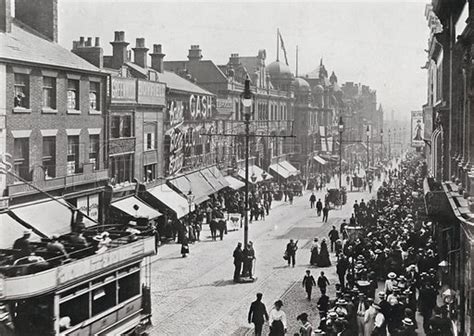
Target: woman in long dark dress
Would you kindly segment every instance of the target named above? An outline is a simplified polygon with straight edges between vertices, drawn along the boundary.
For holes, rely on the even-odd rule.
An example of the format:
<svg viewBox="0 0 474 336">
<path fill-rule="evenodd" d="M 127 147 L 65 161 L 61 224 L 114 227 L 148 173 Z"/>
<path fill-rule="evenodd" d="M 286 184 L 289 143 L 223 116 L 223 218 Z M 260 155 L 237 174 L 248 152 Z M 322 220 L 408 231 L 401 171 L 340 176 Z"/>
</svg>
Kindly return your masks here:
<svg viewBox="0 0 474 336">
<path fill-rule="evenodd" d="M 314 238 L 313 244 L 312 244 L 311 248 L 310 265 L 315 266 L 317 265 L 319 253 L 320 248 L 318 240 L 318 238 Z"/>
<path fill-rule="evenodd" d="M 317 265 L 320 267 L 327 267 L 331 266 L 327 244 L 325 239 L 323 239 L 321 243 L 321 245 L 319 254 L 318 261 Z"/>
</svg>

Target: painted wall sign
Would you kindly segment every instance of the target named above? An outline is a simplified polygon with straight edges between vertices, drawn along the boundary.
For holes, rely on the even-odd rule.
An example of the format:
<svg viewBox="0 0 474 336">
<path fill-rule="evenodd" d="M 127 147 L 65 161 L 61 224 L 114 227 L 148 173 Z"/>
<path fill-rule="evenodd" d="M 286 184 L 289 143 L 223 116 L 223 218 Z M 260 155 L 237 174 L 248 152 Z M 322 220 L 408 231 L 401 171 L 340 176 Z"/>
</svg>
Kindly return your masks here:
<svg viewBox="0 0 474 336">
<path fill-rule="evenodd" d="M 191 95 L 189 101 L 190 110 L 190 114 L 191 120 L 198 120 L 210 118 L 212 115 L 212 101 L 211 97 L 205 96 Z"/>
<path fill-rule="evenodd" d="M 165 99 L 166 85 L 163 83 L 141 80 L 138 80 L 138 91 L 137 100 L 139 104 L 165 105 Z"/>
<path fill-rule="evenodd" d="M 165 135 L 165 157 L 167 157 L 167 160 L 165 164 L 166 168 L 166 172 L 168 176 L 176 174 L 180 172 L 183 166 L 184 158 L 184 154 L 183 150 L 184 146 L 184 134 L 180 128 L 171 128 Z"/>
<path fill-rule="evenodd" d="M 184 119 L 184 105 L 182 101 L 173 100 L 169 100 L 171 101 L 168 101 L 167 112 L 167 117 L 171 127 L 175 127 L 183 123 Z"/>
<path fill-rule="evenodd" d="M 135 79 L 116 77 L 112 77 L 111 82 L 111 98 L 112 102 L 136 101 L 136 81 Z"/>
<path fill-rule="evenodd" d="M 221 113 L 232 113 L 233 111 L 233 102 L 231 98 L 224 99 L 218 98 L 216 101 L 217 110 Z"/>
</svg>

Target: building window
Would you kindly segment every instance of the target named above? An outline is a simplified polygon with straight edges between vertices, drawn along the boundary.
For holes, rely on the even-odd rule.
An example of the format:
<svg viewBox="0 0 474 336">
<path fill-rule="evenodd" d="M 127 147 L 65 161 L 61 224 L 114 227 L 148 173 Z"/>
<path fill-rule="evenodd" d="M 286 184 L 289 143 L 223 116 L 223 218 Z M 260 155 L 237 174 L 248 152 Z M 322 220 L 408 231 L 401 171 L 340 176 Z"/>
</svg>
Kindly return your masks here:
<svg viewBox="0 0 474 336">
<path fill-rule="evenodd" d="M 98 170 L 99 168 L 99 155 L 100 139 L 99 135 L 90 135 L 89 142 L 89 162 L 93 164 L 94 170 Z"/>
<path fill-rule="evenodd" d="M 144 178 L 146 182 L 151 181 L 155 179 L 156 177 L 156 164 L 152 164 L 144 166 Z"/>
<path fill-rule="evenodd" d="M 67 162 L 67 175 L 71 175 L 79 172 L 79 136 L 68 136 Z"/>
<path fill-rule="evenodd" d="M 43 107 L 45 108 L 56 109 L 56 78 L 50 77 L 43 77 Z"/>
<path fill-rule="evenodd" d="M 56 169 L 56 139 L 53 135 L 48 137 L 43 137 L 43 144 L 42 165 L 44 170 L 45 178 L 51 177 L 55 177 Z"/>
<path fill-rule="evenodd" d="M 79 80 L 74 80 L 70 79 L 68 80 L 67 99 L 67 108 L 70 110 L 79 110 Z"/>
<path fill-rule="evenodd" d="M 100 111 L 101 108 L 100 103 L 100 83 L 98 82 L 90 82 L 89 101 L 90 107 L 90 111 Z"/>
<path fill-rule="evenodd" d="M 111 119 L 111 137 L 114 138 L 118 138 L 131 137 L 132 135 L 132 117 L 130 116 L 112 116 Z"/>
<path fill-rule="evenodd" d="M 153 150 L 156 148 L 155 143 L 155 134 L 150 132 L 145 134 L 145 150 Z"/>
<path fill-rule="evenodd" d="M 29 108 L 29 76 L 26 74 L 22 74 L 14 73 L 14 96 L 15 94 L 14 101 L 14 107 L 21 108 Z"/>
<path fill-rule="evenodd" d="M 110 164 L 111 174 L 115 183 L 130 182 L 133 180 L 133 165 L 134 163 L 133 154 L 124 154 L 126 155 L 112 156 L 110 159 Z"/>
<path fill-rule="evenodd" d="M 31 181 L 31 175 L 29 167 L 29 138 L 15 138 L 14 141 L 14 158 L 13 156 L 15 173 L 24 180 Z"/>
</svg>

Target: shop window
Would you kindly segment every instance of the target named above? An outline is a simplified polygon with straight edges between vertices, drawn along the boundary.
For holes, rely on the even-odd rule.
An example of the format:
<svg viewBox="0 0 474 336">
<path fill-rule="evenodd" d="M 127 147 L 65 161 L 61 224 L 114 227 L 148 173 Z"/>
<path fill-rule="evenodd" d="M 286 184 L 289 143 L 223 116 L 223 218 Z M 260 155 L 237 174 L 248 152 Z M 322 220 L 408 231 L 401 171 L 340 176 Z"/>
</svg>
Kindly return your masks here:
<svg viewBox="0 0 474 336">
<path fill-rule="evenodd" d="M 155 134 L 150 132 L 145 134 L 145 150 L 151 150 L 155 149 Z"/>
<path fill-rule="evenodd" d="M 29 108 L 29 75 L 16 73 L 14 76 L 14 107 L 21 108 Z"/>
<path fill-rule="evenodd" d="M 140 276 L 139 272 L 135 272 L 118 280 L 119 286 L 119 303 L 123 302 L 135 296 L 140 294 Z"/>
<path fill-rule="evenodd" d="M 98 82 L 90 82 L 89 98 L 90 110 L 91 111 L 100 111 L 101 108 L 100 103 L 100 83 Z"/>
<path fill-rule="evenodd" d="M 68 136 L 67 160 L 67 175 L 71 175 L 79 172 L 79 136 Z"/>
<path fill-rule="evenodd" d="M 100 136 L 98 135 L 90 135 L 89 140 L 89 162 L 94 164 L 94 170 L 98 170 L 99 168 L 99 158 Z"/>
<path fill-rule="evenodd" d="M 116 282 L 114 281 L 110 283 L 96 289 L 92 291 L 91 295 L 92 307 L 92 316 L 97 315 L 113 307 L 117 304 Z"/>
<path fill-rule="evenodd" d="M 111 119 L 111 137 L 114 138 L 118 138 L 131 137 L 132 135 L 132 116 L 128 115 L 124 116 L 112 116 Z"/>
<path fill-rule="evenodd" d="M 111 137 L 114 138 L 120 138 L 120 116 L 112 116 L 111 119 Z"/>
<path fill-rule="evenodd" d="M 43 77 L 43 105 L 42 103 L 43 108 L 56 109 L 56 78 L 52 77 Z"/>
<path fill-rule="evenodd" d="M 79 104 L 79 80 L 74 80 L 70 79 L 68 80 L 67 99 L 67 106 L 68 110 L 78 110 L 80 109 Z"/>
<path fill-rule="evenodd" d="M 69 317 L 71 322 L 69 326 L 74 326 L 88 319 L 90 314 L 89 309 L 89 292 L 81 295 L 60 304 L 59 310 L 60 318 Z"/>
<path fill-rule="evenodd" d="M 121 121 L 121 137 L 131 137 L 132 134 L 131 129 L 131 116 L 122 116 Z"/>
<path fill-rule="evenodd" d="M 45 178 L 51 177 L 55 177 L 56 169 L 56 139 L 53 135 L 49 137 L 43 137 L 43 144 L 42 165 L 44 170 Z"/>
<path fill-rule="evenodd" d="M 14 141 L 14 157 L 13 155 L 15 173 L 24 180 L 31 181 L 31 174 L 29 166 L 29 138 L 15 138 Z"/>
</svg>

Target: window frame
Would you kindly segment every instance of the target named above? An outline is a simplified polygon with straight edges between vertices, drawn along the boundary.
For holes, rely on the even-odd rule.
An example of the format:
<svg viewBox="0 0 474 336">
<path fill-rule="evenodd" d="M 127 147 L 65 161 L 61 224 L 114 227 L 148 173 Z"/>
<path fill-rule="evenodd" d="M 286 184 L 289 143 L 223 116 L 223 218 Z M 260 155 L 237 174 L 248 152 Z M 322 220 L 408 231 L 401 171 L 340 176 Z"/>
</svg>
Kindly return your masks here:
<svg viewBox="0 0 474 336">
<path fill-rule="evenodd" d="M 56 136 L 43 136 L 42 141 L 42 164 L 45 175 L 45 179 L 46 177 L 50 177 L 52 178 L 56 177 Z M 50 174 L 51 170 L 50 172 L 49 168 L 46 175 L 46 167 L 48 167 L 52 165 L 47 165 L 44 163 L 49 161 L 52 161 L 54 169 L 52 170 L 53 174 Z M 46 145 L 48 144 L 53 148 L 49 148 L 50 153 L 51 155 L 46 156 L 45 153 L 45 145 Z"/>
<path fill-rule="evenodd" d="M 67 167 L 66 175 L 70 176 L 79 173 L 80 171 L 79 167 L 80 153 L 79 147 L 80 139 L 78 135 L 70 135 L 68 136 L 67 137 L 67 143 L 66 164 L 66 169 Z M 69 164 L 73 161 L 75 165 L 74 168 L 74 172 L 70 172 L 69 169 Z M 71 140 L 76 140 L 77 138 L 77 143 L 71 143 L 70 139 Z M 70 156 L 74 156 L 74 160 L 70 160 Z M 76 148 L 76 150 L 73 149 Z"/>
<path fill-rule="evenodd" d="M 80 80 L 78 79 L 74 79 L 68 78 L 67 81 L 67 110 L 69 114 L 79 114 L 81 113 L 80 108 Z M 73 108 L 70 104 L 70 92 L 74 92 L 75 97 L 74 98 L 74 106 Z M 75 87 L 71 87 L 73 86 L 70 84 L 74 84 Z"/>
<path fill-rule="evenodd" d="M 99 170 L 100 168 L 100 164 L 99 160 L 100 156 L 100 135 L 98 134 L 90 134 L 89 137 L 89 163 L 93 163 L 94 165 L 93 171 L 94 170 Z M 95 146 L 92 145 L 95 141 Z M 92 140 L 93 138 L 94 140 L 93 142 Z M 95 161 L 90 161 L 93 160 Z"/>
<path fill-rule="evenodd" d="M 57 86 L 57 81 L 55 77 L 49 76 L 43 76 L 42 79 L 42 111 L 44 112 L 45 110 L 50 111 L 56 111 L 57 109 L 57 94 L 56 90 Z M 45 104 L 45 94 L 46 92 L 50 92 L 51 97 L 49 97 L 50 101 L 49 105 Z M 45 80 L 51 80 L 51 83 L 47 85 Z"/>
<path fill-rule="evenodd" d="M 32 181 L 32 176 L 29 165 L 30 161 L 30 154 L 29 152 L 30 148 L 29 137 L 19 137 L 14 139 L 14 144 L 13 167 L 16 174 L 23 179 L 28 181 Z M 19 146 L 21 149 L 21 157 L 20 159 L 17 150 Z M 26 176 L 23 172 L 26 167 Z M 21 142 L 18 147 L 17 146 L 17 142 Z"/>
<path fill-rule="evenodd" d="M 14 107 L 14 112 L 31 112 L 30 91 L 30 76 L 28 73 L 14 72 L 14 76 L 13 81 L 14 85 L 13 89 Z M 21 101 L 25 101 L 21 105 L 17 105 L 16 96 L 21 92 L 26 97 Z M 20 80 L 16 79 L 21 77 L 24 79 L 24 83 L 20 83 L 19 84 Z M 18 88 L 23 88 L 20 92 L 18 89 Z"/>
<path fill-rule="evenodd" d="M 99 81 L 89 81 L 89 113 L 92 114 L 101 114 L 102 112 L 102 106 L 101 95 L 102 89 L 101 82 Z M 95 93 L 95 96 L 96 104 L 95 108 L 91 106 L 91 94 L 92 94 Z M 92 88 L 95 87 L 95 89 Z"/>
</svg>

